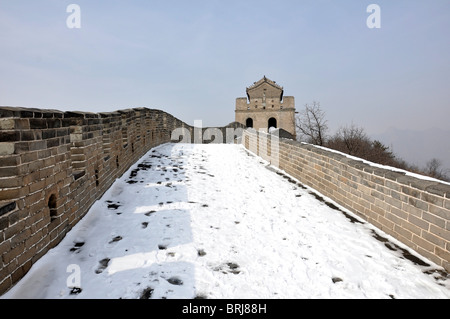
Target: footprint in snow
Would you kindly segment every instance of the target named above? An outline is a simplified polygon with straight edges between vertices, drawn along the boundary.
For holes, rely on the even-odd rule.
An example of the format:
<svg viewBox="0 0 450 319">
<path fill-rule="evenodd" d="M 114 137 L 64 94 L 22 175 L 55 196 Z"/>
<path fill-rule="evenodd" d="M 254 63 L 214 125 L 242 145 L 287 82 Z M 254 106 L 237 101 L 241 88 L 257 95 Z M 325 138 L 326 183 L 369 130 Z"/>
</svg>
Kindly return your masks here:
<svg viewBox="0 0 450 319">
<path fill-rule="evenodd" d="M 176 277 L 172 277 L 167 280 L 170 284 L 175 285 L 179 285 L 177 286 L 183 285 L 183 281 L 180 278 Z"/>
<path fill-rule="evenodd" d="M 108 202 L 108 209 L 113 210 L 117 210 L 121 205 L 118 204 L 120 203 L 114 203 L 110 201 L 106 201 Z"/>
<path fill-rule="evenodd" d="M 75 242 L 74 248 L 73 246 L 70 250 L 72 252 L 79 252 L 80 248 L 86 243 L 82 242 Z"/>
<path fill-rule="evenodd" d="M 95 272 L 97 274 L 99 274 L 103 272 L 103 270 L 107 268 L 110 260 L 109 258 L 105 258 L 99 261 L 99 263 L 100 265 Z"/>
<path fill-rule="evenodd" d="M 152 287 L 148 287 L 142 291 L 140 295 L 140 299 L 150 299 L 153 293 L 154 289 Z"/>
<path fill-rule="evenodd" d="M 198 249 L 197 252 L 198 252 L 198 256 L 202 257 L 206 255 L 206 252 L 202 249 Z"/>
<path fill-rule="evenodd" d="M 123 239 L 121 236 L 117 236 L 115 237 L 109 242 L 110 244 L 114 242 L 117 242 Z"/>
<path fill-rule="evenodd" d="M 78 287 L 72 287 L 70 291 L 70 294 L 73 295 L 77 295 L 81 293 L 82 292 L 82 288 Z"/>
<path fill-rule="evenodd" d="M 227 274 L 229 273 L 237 275 L 238 274 L 242 271 L 239 270 L 239 266 L 237 263 L 229 262 L 216 267 L 212 269 L 215 271 L 222 271 L 223 274 Z"/>
</svg>

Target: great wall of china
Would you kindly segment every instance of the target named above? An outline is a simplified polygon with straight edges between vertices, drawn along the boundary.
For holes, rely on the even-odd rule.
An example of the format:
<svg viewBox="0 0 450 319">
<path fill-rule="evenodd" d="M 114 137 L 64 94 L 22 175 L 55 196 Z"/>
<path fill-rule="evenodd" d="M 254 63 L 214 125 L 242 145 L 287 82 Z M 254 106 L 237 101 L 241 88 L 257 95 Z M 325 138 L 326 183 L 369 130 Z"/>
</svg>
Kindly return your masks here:
<svg viewBox="0 0 450 319">
<path fill-rule="evenodd" d="M 170 142 L 207 142 L 204 138 L 218 142 L 240 142 L 249 150 L 267 160 L 273 165 L 324 195 L 400 241 L 443 268 L 450 272 L 450 185 L 436 181 L 421 179 L 404 173 L 377 167 L 332 151 L 250 130 L 246 130 L 237 122 L 221 128 L 197 129 L 162 111 L 144 108 L 131 109 L 108 113 L 65 112 L 53 110 L 5 107 L 0 107 L 0 296 L 25 275 L 32 265 L 50 249 L 59 243 L 68 231 L 85 215 L 96 200 L 133 164 L 154 146 Z"/>
</svg>

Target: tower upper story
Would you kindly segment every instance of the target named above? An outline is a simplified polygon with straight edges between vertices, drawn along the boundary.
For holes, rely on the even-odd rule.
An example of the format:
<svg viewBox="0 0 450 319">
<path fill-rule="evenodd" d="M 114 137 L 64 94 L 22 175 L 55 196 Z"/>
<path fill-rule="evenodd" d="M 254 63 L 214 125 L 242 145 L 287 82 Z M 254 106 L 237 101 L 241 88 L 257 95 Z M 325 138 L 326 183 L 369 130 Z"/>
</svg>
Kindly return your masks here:
<svg viewBox="0 0 450 319">
<path fill-rule="evenodd" d="M 246 111 L 263 110 L 275 110 L 295 108 L 294 101 L 294 97 L 290 96 L 284 97 L 284 90 L 282 86 L 264 76 L 262 79 L 256 82 L 250 87 L 246 88 L 247 98 L 243 97 L 236 99 L 236 110 Z"/>
<path fill-rule="evenodd" d="M 283 129 L 291 134 L 295 137 L 295 102 L 293 96 L 284 96 L 284 88 L 265 76 L 246 89 L 247 97 L 241 97 L 236 99 L 236 121 L 248 127 L 252 127 L 256 129 L 268 129 L 272 127 Z"/>
</svg>

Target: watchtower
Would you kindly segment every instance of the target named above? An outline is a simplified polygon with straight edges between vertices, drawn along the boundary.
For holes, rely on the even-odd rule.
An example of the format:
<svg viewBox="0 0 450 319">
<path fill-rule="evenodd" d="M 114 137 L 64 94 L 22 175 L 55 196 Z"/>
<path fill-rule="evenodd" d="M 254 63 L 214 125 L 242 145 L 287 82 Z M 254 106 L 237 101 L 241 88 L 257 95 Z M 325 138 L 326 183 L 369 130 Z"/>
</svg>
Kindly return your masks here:
<svg viewBox="0 0 450 319">
<path fill-rule="evenodd" d="M 241 97 L 236 99 L 236 106 L 235 117 L 236 121 L 254 129 L 268 131 L 271 127 L 285 130 L 292 135 L 294 139 L 296 135 L 295 128 L 295 104 L 293 96 L 283 96 L 285 90 L 274 81 L 264 77 L 246 89 L 247 97 Z"/>
</svg>

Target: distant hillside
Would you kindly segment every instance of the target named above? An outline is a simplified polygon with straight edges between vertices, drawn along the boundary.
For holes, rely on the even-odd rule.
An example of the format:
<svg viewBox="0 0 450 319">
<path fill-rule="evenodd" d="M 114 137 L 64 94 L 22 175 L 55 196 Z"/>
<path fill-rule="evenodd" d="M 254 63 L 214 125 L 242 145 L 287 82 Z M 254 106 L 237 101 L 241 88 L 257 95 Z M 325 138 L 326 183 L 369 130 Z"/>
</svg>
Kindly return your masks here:
<svg viewBox="0 0 450 319">
<path fill-rule="evenodd" d="M 442 163 L 444 168 L 450 170 L 450 130 L 434 129 L 428 129 L 423 131 L 407 130 L 403 130 L 394 128 L 390 128 L 385 132 L 381 134 L 372 134 L 371 138 L 378 140 L 387 146 L 391 147 L 395 155 L 401 158 L 408 163 L 423 168 L 430 159 L 435 158 L 439 159 Z"/>
</svg>

